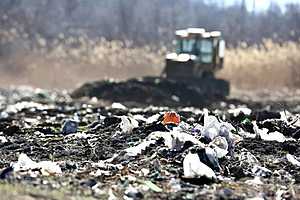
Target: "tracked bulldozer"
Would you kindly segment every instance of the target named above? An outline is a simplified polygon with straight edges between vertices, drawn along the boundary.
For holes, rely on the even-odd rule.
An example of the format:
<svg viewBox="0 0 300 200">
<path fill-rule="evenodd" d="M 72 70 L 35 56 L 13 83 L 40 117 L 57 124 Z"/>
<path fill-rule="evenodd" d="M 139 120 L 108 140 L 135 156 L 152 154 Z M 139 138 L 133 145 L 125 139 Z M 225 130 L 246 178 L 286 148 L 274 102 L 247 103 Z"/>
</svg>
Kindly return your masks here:
<svg viewBox="0 0 300 200">
<path fill-rule="evenodd" d="M 223 100 L 229 93 L 229 84 L 227 81 L 215 78 L 214 73 L 223 67 L 225 44 L 220 32 L 207 32 L 203 29 L 197 28 L 188 28 L 188 29 L 176 31 L 175 52 L 166 55 L 166 64 L 161 76 L 155 77 L 146 77 L 134 78 L 123 81 L 116 81 L 104 80 L 87 83 L 78 88 L 70 95 L 74 98 L 79 98 L 84 96 L 95 97 L 107 100 L 121 102 L 127 102 L 128 105 L 150 105 L 185 106 L 202 106 L 209 105 L 216 101 Z"/>
<path fill-rule="evenodd" d="M 227 81 L 215 78 L 214 73 L 223 68 L 225 47 L 225 42 L 222 38 L 221 32 L 217 31 L 209 32 L 202 28 L 187 28 L 189 29 L 178 30 L 175 32 L 176 40 L 174 40 L 175 52 L 169 53 L 166 56 L 165 63 L 165 67 L 162 73 L 162 76 L 168 79 L 172 79 L 185 82 L 192 85 L 196 86 L 205 93 L 205 92 L 209 92 L 210 95 L 215 95 L 220 97 L 229 95 L 229 84 Z M 212 90 L 214 91 L 207 91 Z"/>
</svg>

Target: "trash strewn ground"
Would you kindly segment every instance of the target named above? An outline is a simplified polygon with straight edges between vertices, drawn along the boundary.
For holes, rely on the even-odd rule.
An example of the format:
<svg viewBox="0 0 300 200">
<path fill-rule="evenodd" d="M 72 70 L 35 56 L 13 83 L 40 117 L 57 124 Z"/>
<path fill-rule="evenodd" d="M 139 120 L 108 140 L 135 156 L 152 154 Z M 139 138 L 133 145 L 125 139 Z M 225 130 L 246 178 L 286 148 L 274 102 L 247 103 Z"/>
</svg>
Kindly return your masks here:
<svg viewBox="0 0 300 200">
<path fill-rule="evenodd" d="M 110 102 L 97 98 L 73 99 L 66 93 L 20 88 L 0 91 L 0 186 L 1 198 L 10 199 L 64 199 L 92 199 L 96 198 L 105 199 L 269 199 L 297 199 L 300 195 L 300 116 L 298 111 L 297 102 L 287 103 L 282 107 L 272 103 L 246 102 L 229 99 L 215 103 L 207 107 L 163 107 L 145 105 L 139 107 L 118 102 Z"/>
</svg>

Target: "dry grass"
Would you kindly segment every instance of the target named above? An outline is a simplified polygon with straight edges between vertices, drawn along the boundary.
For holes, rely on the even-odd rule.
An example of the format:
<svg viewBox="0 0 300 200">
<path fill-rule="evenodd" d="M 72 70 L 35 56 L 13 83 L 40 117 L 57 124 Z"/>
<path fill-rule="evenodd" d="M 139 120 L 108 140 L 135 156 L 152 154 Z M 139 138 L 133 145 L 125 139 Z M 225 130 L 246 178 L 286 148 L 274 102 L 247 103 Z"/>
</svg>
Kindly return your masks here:
<svg viewBox="0 0 300 200">
<path fill-rule="evenodd" d="M 17 34 L 10 44 L 13 48 L 13 53 L 7 56 L 0 58 L 0 85 L 5 86 L 12 84 L 24 84 L 36 86 L 44 88 L 73 88 L 86 81 L 97 80 L 107 78 L 125 79 L 133 77 L 152 75 L 159 75 L 163 67 L 164 60 L 165 48 L 158 48 L 151 46 L 137 47 L 133 47 L 131 42 L 110 41 L 100 38 L 91 40 L 87 37 L 65 37 L 62 35 L 48 43 L 44 38 L 38 37 L 34 38 L 34 40 L 30 42 L 21 35 Z M 20 45 L 16 47 L 13 45 L 16 40 Z"/>
<path fill-rule="evenodd" d="M 220 76 L 230 80 L 230 81 L 234 87 L 242 89 L 277 89 L 286 87 L 291 88 L 300 88 L 300 43 L 290 42 L 286 42 L 282 44 L 275 43 L 270 40 L 265 40 L 263 44 L 259 46 L 248 46 L 241 43 L 240 47 L 228 49 L 226 53 L 225 67 L 219 74 Z"/>
<path fill-rule="evenodd" d="M 153 76 L 161 74 L 164 64 L 164 56 L 166 52 L 166 48 L 159 48 L 152 46 L 134 47 L 131 42 L 109 41 L 102 38 L 94 39 L 90 39 L 84 36 L 78 37 L 66 37 L 61 34 L 55 39 L 48 41 L 39 36 L 29 39 L 27 34 L 21 33 L 13 29 L 8 31 L 0 31 L 0 37 L 3 42 L 9 44 L 8 52 L 4 52 L 0 58 L 0 86 L 4 87 L 13 84 L 23 84 L 46 88 L 74 88 L 86 81 L 95 80 L 106 78 L 112 78 L 123 79 L 140 76 Z M 270 89 L 287 87 L 291 88 L 300 87 L 300 43 L 286 42 L 282 44 L 275 43 L 270 40 L 265 40 L 263 44 L 259 46 L 249 46 L 242 44 L 237 48 L 231 48 L 227 50 L 224 69 L 217 75 L 230 81 L 234 88 L 243 89 L 259 89 L 266 88 Z"/>
</svg>

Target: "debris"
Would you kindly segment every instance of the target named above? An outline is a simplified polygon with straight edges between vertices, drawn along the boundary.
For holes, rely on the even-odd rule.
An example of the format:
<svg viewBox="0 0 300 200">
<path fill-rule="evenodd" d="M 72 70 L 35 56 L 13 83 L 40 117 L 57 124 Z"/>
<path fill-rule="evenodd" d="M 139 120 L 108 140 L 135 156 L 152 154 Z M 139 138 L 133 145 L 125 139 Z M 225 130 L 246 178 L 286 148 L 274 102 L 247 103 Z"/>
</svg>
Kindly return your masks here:
<svg viewBox="0 0 300 200">
<path fill-rule="evenodd" d="M 1 136 L 0 137 L 0 144 L 3 143 L 5 143 L 9 141 L 5 138 L 7 137 Z"/>
<path fill-rule="evenodd" d="M 253 177 L 255 178 L 250 180 L 245 181 L 246 184 L 251 185 L 257 186 L 258 185 L 262 185 L 263 183 L 260 177 L 259 176 L 255 176 L 257 177 Z"/>
<path fill-rule="evenodd" d="M 216 153 L 216 155 L 218 158 L 222 158 L 227 155 L 228 151 L 228 144 L 227 140 L 223 137 L 219 136 L 217 136 L 209 145 L 213 148 Z"/>
<path fill-rule="evenodd" d="M 137 121 L 147 122 L 147 120 L 143 115 L 137 114 L 138 115 L 133 115 L 133 119 L 135 119 Z"/>
<path fill-rule="evenodd" d="M 218 161 L 218 159 L 217 152 L 213 149 L 209 147 L 206 147 L 205 150 L 206 157 L 207 157 L 210 164 L 211 164 L 212 168 L 218 171 L 222 170 L 221 169 L 220 165 Z M 207 164 L 209 163 L 204 163 Z M 201 161 L 201 158 L 200 159 Z"/>
<path fill-rule="evenodd" d="M 211 141 L 216 137 L 219 135 L 220 124 L 216 117 L 214 116 L 204 116 L 204 125 L 203 130 L 204 128 L 202 135 L 203 133 L 203 136 Z"/>
<path fill-rule="evenodd" d="M 144 141 L 136 146 L 134 147 L 127 148 L 125 151 L 128 156 L 133 156 L 133 157 L 138 155 L 142 153 L 142 152 L 146 150 L 146 148 L 150 146 L 151 145 L 156 143 L 156 140 L 151 140 L 147 141 Z"/>
<path fill-rule="evenodd" d="M 26 171 L 33 170 L 40 170 L 41 174 L 45 176 L 53 175 L 62 174 L 61 168 L 55 163 L 50 161 L 44 161 L 38 162 L 38 163 L 31 160 L 27 155 L 22 153 L 19 157 L 17 162 L 12 164 L 12 167 L 15 173 L 16 172 Z"/>
<path fill-rule="evenodd" d="M 179 125 L 180 121 L 180 116 L 175 112 L 166 112 L 163 117 L 163 119 L 162 123 L 165 125 L 170 124 Z"/>
<path fill-rule="evenodd" d="M 9 114 L 18 113 L 18 112 L 23 110 L 24 109 L 32 109 L 32 111 L 40 110 L 39 111 L 50 109 L 54 107 L 50 106 L 49 106 L 34 102 L 31 102 L 23 101 L 12 105 L 9 105 L 4 112 L 7 112 Z"/>
<path fill-rule="evenodd" d="M 112 109 L 116 109 L 125 110 L 127 109 L 127 107 L 120 103 L 118 103 L 114 102 L 111 106 Z"/>
<path fill-rule="evenodd" d="M 181 186 L 179 179 L 171 178 L 171 179 L 168 184 L 169 188 L 170 186 L 171 192 L 177 192 L 181 190 L 182 189 Z"/>
<path fill-rule="evenodd" d="M 156 115 L 153 115 L 146 120 L 146 124 L 150 124 L 155 122 L 158 121 L 158 120 L 160 116 L 159 114 L 154 114 Z"/>
<path fill-rule="evenodd" d="M 235 129 L 230 123 L 224 122 L 219 122 L 217 118 L 216 117 L 211 115 L 205 114 L 204 117 L 204 125 L 201 132 L 203 136 L 211 141 L 216 137 L 220 135 L 220 134 L 227 137 L 227 138 L 231 140 L 230 137 L 230 132 L 235 130 Z"/>
<path fill-rule="evenodd" d="M 0 112 L 0 119 L 5 119 L 9 117 L 9 114 L 7 112 L 3 111 L 4 112 Z"/>
<path fill-rule="evenodd" d="M 246 107 L 238 107 L 240 108 L 236 108 L 228 109 L 228 113 L 234 115 L 232 116 L 236 117 L 241 113 L 243 113 L 245 115 L 250 115 L 252 112 L 252 110 Z"/>
<path fill-rule="evenodd" d="M 138 121 L 137 121 L 133 118 L 125 116 L 120 116 L 119 118 L 121 119 L 121 123 L 119 125 L 120 128 L 122 133 L 130 133 L 133 129 L 138 127 L 139 125 Z"/>
<path fill-rule="evenodd" d="M 145 168 L 142 168 L 141 171 L 141 175 L 143 176 L 147 176 L 150 172 L 150 170 Z"/>
<path fill-rule="evenodd" d="M 262 132 L 260 133 L 261 139 L 262 139 L 266 141 L 270 141 L 285 142 L 286 140 L 285 136 L 281 133 L 277 131 L 269 133 L 268 134 L 264 132 Z"/>
<path fill-rule="evenodd" d="M 256 165 L 252 168 L 252 172 L 255 176 L 264 177 L 270 177 L 272 175 L 272 171 L 264 167 L 257 165 Z"/>
<path fill-rule="evenodd" d="M 217 103 L 206 109 L 190 107 L 163 107 L 151 106 L 130 108 L 137 105 L 128 102 L 130 106 L 125 109 L 117 109 L 118 106 L 106 106 L 108 102 L 91 103 L 89 99 L 72 100 L 65 96 L 60 99 L 42 101 L 39 99 L 36 103 L 49 108 L 40 110 L 23 102 L 24 107 L 20 110 L 22 104 L 18 105 L 17 113 L 9 113 L 5 111 L 9 105 L 14 105 L 25 101 L 8 93 L 8 99 L 1 101 L 0 112 L 6 112 L 8 116 L 0 119 L 0 178 L 3 185 L 10 184 L 31 185 L 51 191 L 61 188 L 71 192 L 76 191 L 76 195 L 84 195 L 88 198 L 133 199 L 158 199 L 162 198 L 179 199 L 204 199 L 208 198 L 217 199 L 245 199 L 257 196 L 257 191 L 262 191 L 259 195 L 267 199 L 275 198 L 275 191 L 286 191 L 281 197 L 286 199 L 299 196 L 299 191 L 296 190 L 300 182 L 300 174 L 297 170 L 300 166 L 299 114 L 289 105 L 279 119 L 274 118 L 257 121 L 256 116 L 257 110 L 266 109 L 279 113 L 278 109 L 260 102 L 248 104 L 251 114 L 247 115 L 249 110 L 239 111 L 238 117 L 234 117 L 228 110 L 242 107 L 247 103 L 227 100 L 220 105 Z M 57 134 L 62 132 L 62 122 L 65 118 L 77 122 L 77 130 L 64 136 Z M 180 118 L 180 123 L 163 125 L 163 116 L 172 109 Z M 27 154 L 19 154 L 19 161 L 16 156 L 20 151 Z M 35 102 L 34 97 L 25 99 Z M 4 96 L 0 88 L 0 95 Z"/>
<path fill-rule="evenodd" d="M 252 167 L 252 168 L 256 165 L 260 165 L 259 161 L 257 159 L 253 154 L 248 151 L 244 149 L 243 150 L 239 156 L 239 161 L 243 164 L 247 165 L 248 167 Z"/>
<path fill-rule="evenodd" d="M 188 153 L 184 159 L 183 162 L 184 177 L 189 178 L 196 178 L 205 177 L 209 179 L 214 180 L 216 179 L 216 176 L 213 170 L 206 165 L 200 161 L 198 154 Z"/>
<path fill-rule="evenodd" d="M 157 140 L 163 137 L 165 145 L 166 146 L 170 149 L 174 149 L 178 150 L 181 149 L 185 142 L 190 142 L 201 147 L 204 147 L 204 144 L 197 139 L 196 140 L 195 136 L 182 132 L 176 131 L 178 130 L 174 130 L 170 132 L 159 132 L 159 131 L 151 133 L 148 137 L 150 138 L 148 139 L 153 139 Z"/>
<path fill-rule="evenodd" d="M 78 128 L 78 122 L 74 120 L 66 120 L 63 125 L 62 128 L 61 132 L 64 134 L 67 134 L 76 133 Z"/>
<path fill-rule="evenodd" d="M 268 133 L 270 131 L 267 128 L 259 129 L 256 123 L 257 122 L 253 122 L 253 127 L 256 134 L 260 136 L 261 139 L 267 141 L 273 141 L 282 142 L 286 141 L 286 140 L 285 136 L 281 133 L 277 131 Z"/>
<path fill-rule="evenodd" d="M 131 186 L 130 186 L 126 189 L 124 199 L 141 199 L 143 198 L 143 194 L 135 188 Z"/>
<path fill-rule="evenodd" d="M 300 167 L 300 161 L 299 161 L 295 158 L 296 157 L 290 154 L 287 154 L 286 157 L 289 162 L 294 165 Z"/>
<path fill-rule="evenodd" d="M 10 166 L 11 167 L 8 167 L 3 170 L 2 171 L 0 174 L 0 181 L 2 178 L 2 180 L 7 178 L 12 174 L 13 170 L 14 169 Z"/>
<path fill-rule="evenodd" d="M 155 192 L 162 192 L 163 190 L 159 187 L 150 181 L 144 181 L 144 184 L 148 187 L 150 187 L 148 188 Z"/>
<path fill-rule="evenodd" d="M 99 169 L 95 172 L 91 172 L 90 175 L 97 177 L 104 176 L 108 176 L 112 175 L 112 172 L 108 170 L 105 170 Z"/>
</svg>

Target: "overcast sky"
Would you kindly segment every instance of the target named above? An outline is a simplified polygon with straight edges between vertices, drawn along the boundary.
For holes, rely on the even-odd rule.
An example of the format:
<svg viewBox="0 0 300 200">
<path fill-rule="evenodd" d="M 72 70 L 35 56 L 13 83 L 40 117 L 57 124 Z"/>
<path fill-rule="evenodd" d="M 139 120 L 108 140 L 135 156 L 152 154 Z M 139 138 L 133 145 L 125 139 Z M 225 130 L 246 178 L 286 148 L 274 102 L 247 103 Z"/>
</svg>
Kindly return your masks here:
<svg viewBox="0 0 300 200">
<path fill-rule="evenodd" d="M 258 10 L 263 10 L 267 9 L 270 4 L 272 1 L 277 3 L 278 4 L 284 9 L 284 5 L 288 3 L 300 3 L 300 0 L 250 0 L 246 0 L 247 4 L 249 10 L 252 10 L 253 2 L 254 1 L 255 1 L 257 11 Z M 226 5 L 229 5 L 234 3 L 235 2 L 240 2 L 243 0 L 224 0 Z"/>
</svg>

